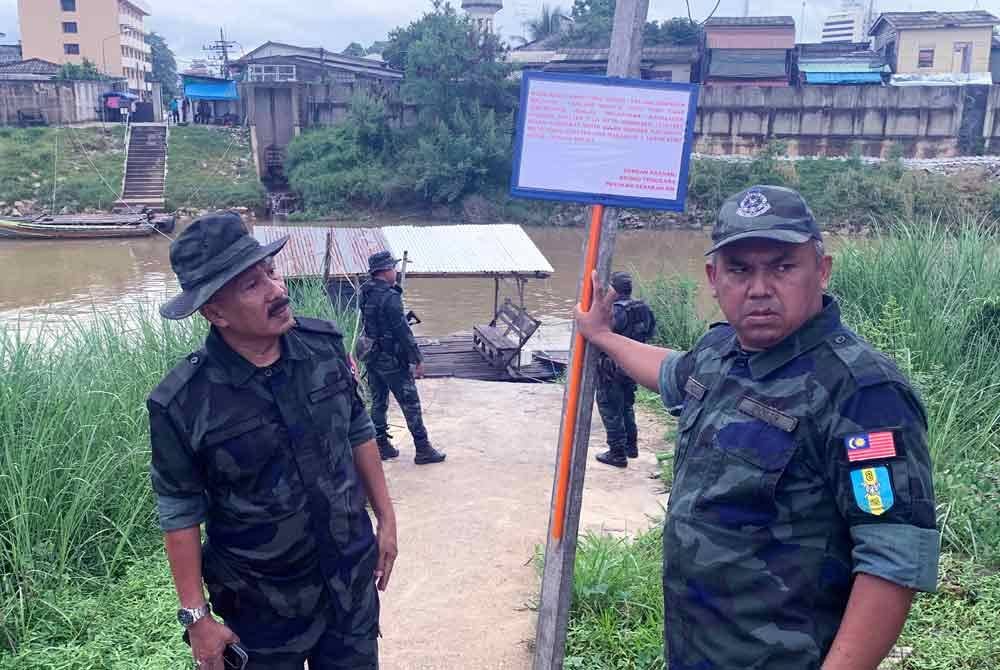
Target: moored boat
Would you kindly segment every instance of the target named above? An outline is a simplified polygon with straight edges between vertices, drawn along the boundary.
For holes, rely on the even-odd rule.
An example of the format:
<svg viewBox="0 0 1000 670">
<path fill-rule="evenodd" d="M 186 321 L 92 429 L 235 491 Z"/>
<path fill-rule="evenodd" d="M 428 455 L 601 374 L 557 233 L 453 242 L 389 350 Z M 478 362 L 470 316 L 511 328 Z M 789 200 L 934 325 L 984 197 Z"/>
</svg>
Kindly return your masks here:
<svg viewBox="0 0 1000 670">
<path fill-rule="evenodd" d="M 156 230 L 155 224 L 147 222 L 143 223 L 113 224 L 109 225 L 72 223 L 72 224 L 8 218 L 0 218 L 0 239 L 88 239 L 111 238 L 144 237 L 154 234 Z"/>
</svg>

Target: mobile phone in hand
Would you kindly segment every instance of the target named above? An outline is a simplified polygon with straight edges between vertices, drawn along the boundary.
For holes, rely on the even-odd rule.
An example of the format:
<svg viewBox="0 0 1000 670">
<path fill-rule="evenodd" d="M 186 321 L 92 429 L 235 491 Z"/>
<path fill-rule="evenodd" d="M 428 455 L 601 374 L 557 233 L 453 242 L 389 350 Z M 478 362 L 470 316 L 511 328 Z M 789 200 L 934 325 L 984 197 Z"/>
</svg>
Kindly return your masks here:
<svg viewBox="0 0 1000 670">
<path fill-rule="evenodd" d="M 244 670 L 248 662 L 248 652 L 238 643 L 230 643 L 226 648 L 223 655 L 224 665 L 227 670 Z"/>
<path fill-rule="evenodd" d="M 224 651 L 223 656 L 224 667 L 228 670 L 245 670 L 249 657 L 248 653 L 243 646 L 238 643 L 230 643 Z M 182 636 L 184 642 L 190 647 L 190 639 L 189 634 L 186 630 Z"/>
</svg>

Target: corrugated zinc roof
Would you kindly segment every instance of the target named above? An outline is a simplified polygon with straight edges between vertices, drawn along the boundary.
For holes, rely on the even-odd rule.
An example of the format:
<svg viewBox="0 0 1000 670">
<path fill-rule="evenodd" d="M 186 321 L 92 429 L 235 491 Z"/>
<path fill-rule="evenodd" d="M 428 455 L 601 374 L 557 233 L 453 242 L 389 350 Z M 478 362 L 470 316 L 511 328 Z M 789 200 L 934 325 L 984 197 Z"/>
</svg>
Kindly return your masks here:
<svg viewBox="0 0 1000 670">
<path fill-rule="evenodd" d="M 883 21 L 897 29 L 960 27 L 995 25 L 1000 23 L 999 19 L 988 11 L 980 10 L 945 12 L 932 11 L 914 12 L 885 12 L 879 16 L 869 33 L 873 34 L 879 23 Z"/>
<path fill-rule="evenodd" d="M 519 225 L 450 225 L 446 226 L 406 226 L 374 228 L 254 226 L 254 237 L 264 245 L 287 235 L 291 238 L 283 252 L 274 259 L 283 276 L 291 278 L 320 277 L 324 271 L 324 250 L 330 234 L 330 276 L 354 276 L 367 274 L 369 255 L 389 249 L 399 259 L 408 252 L 408 274 L 415 276 L 508 276 L 515 275 L 545 277 L 555 272 L 552 266 Z"/>
<path fill-rule="evenodd" d="M 826 72 L 831 73 L 880 71 L 884 63 L 876 59 L 866 58 L 851 59 L 846 57 L 836 59 L 799 59 L 798 69 L 802 72 L 811 73 Z"/>
<path fill-rule="evenodd" d="M 719 49 L 712 51 L 709 72 L 710 77 L 732 78 L 737 79 L 778 78 L 786 76 L 786 52 L 782 50 L 772 50 L 756 49 L 752 50 L 732 49 Z"/>
<path fill-rule="evenodd" d="M 473 275 L 508 275 L 547 276 L 555 272 L 552 266 L 520 226 L 506 224 L 502 225 L 468 225 L 421 227 L 413 226 L 387 227 L 382 229 L 390 250 L 399 258 L 407 251 L 409 257 L 408 274 L 441 276 L 454 275 L 464 276 Z"/>
<path fill-rule="evenodd" d="M 704 25 L 709 28 L 716 27 L 730 27 L 735 26 L 742 27 L 785 26 L 794 27 L 795 23 L 793 17 L 789 16 L 754 16 L 752 17 L 711 17 Z"/>
</svg>

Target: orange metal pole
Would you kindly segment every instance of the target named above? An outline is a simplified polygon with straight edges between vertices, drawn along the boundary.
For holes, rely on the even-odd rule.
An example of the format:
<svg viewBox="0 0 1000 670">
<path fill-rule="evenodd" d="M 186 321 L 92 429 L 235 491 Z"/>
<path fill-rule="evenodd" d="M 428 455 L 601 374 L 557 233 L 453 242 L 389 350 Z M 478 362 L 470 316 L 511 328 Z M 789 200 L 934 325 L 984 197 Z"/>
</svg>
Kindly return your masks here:
<svg viewBox="0 0 1000 670">
<path fill-rule="evenodd" d="M 565 516 L 576 425 L 580 401 L 580 389 L 582 381 L 585 346 L 585 339 L 576 331 L 572 348 L 573 354 L 569 369 L 568 386 L 568 394 L 561 432 L 561 441 L 558 465 L 558 476 L 552 530 L 552 539 L 561 540 L 564 532 Z M 593 300 L 592 274 L 596 268 L 598 257 L 604 208 L 603 204 L 592 206 L 591 220 L 580 295 L 580 304 L 583 310 L 589 310 Z"/>
</svg>

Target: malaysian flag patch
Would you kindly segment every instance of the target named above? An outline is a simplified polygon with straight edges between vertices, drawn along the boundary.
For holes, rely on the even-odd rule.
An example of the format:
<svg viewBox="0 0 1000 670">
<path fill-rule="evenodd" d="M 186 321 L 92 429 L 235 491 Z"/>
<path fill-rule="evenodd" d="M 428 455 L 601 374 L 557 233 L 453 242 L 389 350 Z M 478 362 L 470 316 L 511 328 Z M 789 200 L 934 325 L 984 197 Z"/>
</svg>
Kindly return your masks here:
<svg viewBox="0 0 1000 670">
<path fill-rule="evenodd" d="M 889 431 L 878 431 L 880 432 L 863 433 L 852 435 L 844 438 L 849 462 L 894 458 L 897 454 L 894 439 L 893 432 Z"/>
</svg>

